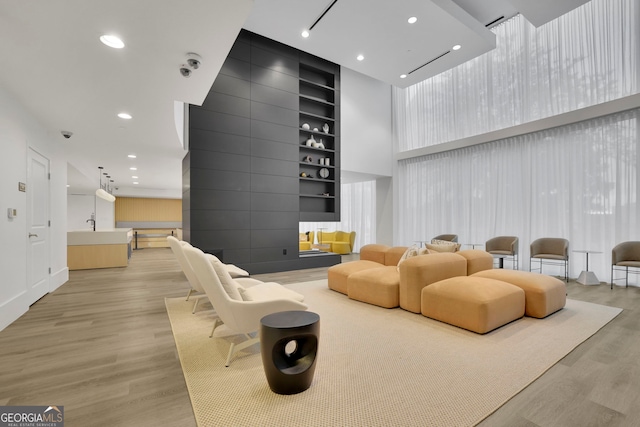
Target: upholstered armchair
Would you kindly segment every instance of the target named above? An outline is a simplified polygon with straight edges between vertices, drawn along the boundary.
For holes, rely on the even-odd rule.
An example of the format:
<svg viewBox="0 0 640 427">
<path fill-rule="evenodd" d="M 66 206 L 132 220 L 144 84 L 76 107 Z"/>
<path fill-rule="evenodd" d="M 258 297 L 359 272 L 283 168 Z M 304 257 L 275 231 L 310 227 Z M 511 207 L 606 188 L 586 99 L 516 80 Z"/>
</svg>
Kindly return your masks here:
<svg viewBox="0 0 640 427">
<path fill-rule="evenodd" d="M 499 259 L 499 265 L 502 269 L 504 258 L 511 258 L 513 269 L 517 270 L 519 266 L 518 263 L 518 258 L 519 242 L 517 237 L 513 236 L 498 236 L 486 241 L 485 246 L 485 250 L 493 256 Z"/>
<path fill-rule="evenodd" d="M 628 287 L 628 280 L 629 268 L 636 269 L 640 269 L 640 241 L 628 241 L 616 245 L 612 250 L 611 281 L 611 289 L 613 289 L 614 278 L 613 275 L 615 270 L 621 270 L 625 271 L 625 286 Z"/>
<path fill-rule="evenodd" d="M 215 320 L 211 335 L 221 326 L 235 334 L 243 335 L 248 339 L 238 344 L 232 342 L 224 366 L 229 366 L 232 357 L 239 351 L 259 342 L 259 332 L 261 318 L 269 314 L 283 311 L 300 310 L 307 310 L 307 305 L 302 302 L 303 296 L 276 283 L 263 283 L 253 279 L 245 279 L 245 281 L 257 282 L 252 286 L 246 288 L 231 277 L 222 263 L 213 255 L 207 256 L 199 249 L 192 247 L 184 247 L 185 256 L 192 268 L 206 294 L 215 308 L 218 316 Z"/>
<path fill-rule="evenodd" d="M 311 250 L 314 243 L 314 233 L 315 232 L 312 231 L 304 233 L 299 233 L 299 250 L 302 251 Z"/>
<path fill-rule="evenodd" d="M 530 271 L 534 270 L 532 264 L 534 259 L 540 262 L 538 270 L 542 273 L 542 267 L 543 263 L 555 265 L 564 265 L 564 278 L 568 283 L 569 273 L 569 242 L 567 239 L 559 238 L 539 238 L 531 243 L 530 248 Z"/>
<path fill-rule="evenodd" d="M 352 252 L 355 243 L 356 233 L 355 231 L 349 232 L 340 231 L 328 232 L 318 231 L 318 243 L 324 245 L 328 246 L 328 251 L 339 254 L 348 254 Z"/>
<path fill-rule="evenodd" d="M 194 291 L 201 294 L 195 296 L 195 301 L 192 312 L 195 312 L 200 299 L 206 296 L 203 289 L 185 256 L 183 250 L 183 243 L 187 242 L 182 242 L 172 236 L 167 236 L 167 240 L 171 249 L 187 279 L 191 287 L 188 292 L 186 299 L 188 301 Z"/>
<path fill-rule="evenodd" d="M 442 234 L 433 238 L 432 240 L 442 240 L 454 242 L 458 243 L 458 235 L 454 234 Z"/>
</svg>

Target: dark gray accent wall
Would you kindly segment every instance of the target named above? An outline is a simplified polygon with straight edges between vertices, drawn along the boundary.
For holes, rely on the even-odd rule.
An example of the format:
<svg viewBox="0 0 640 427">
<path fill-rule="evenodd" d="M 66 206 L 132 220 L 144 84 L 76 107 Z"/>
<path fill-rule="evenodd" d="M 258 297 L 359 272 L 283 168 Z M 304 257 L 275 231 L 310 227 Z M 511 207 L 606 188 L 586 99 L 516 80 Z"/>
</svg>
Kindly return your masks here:
<svg viewBox="0 0 640 427">
<path fill-rule="evenodd" d="M 216 254 L 226 263 L 233 263 L 246 269 L 253 274 L 330 265 L 340 262 L 340 256 L 323 256 L 316 259 L 298 257 L 298 223 L 300 219 L 299 154 L 299 51 L 249 32 L 242 30 L 202 106 L 189 106 L 189 152 L 183 161 L 183 215 L 184 239 L 205 251 Z"/>
</svg>

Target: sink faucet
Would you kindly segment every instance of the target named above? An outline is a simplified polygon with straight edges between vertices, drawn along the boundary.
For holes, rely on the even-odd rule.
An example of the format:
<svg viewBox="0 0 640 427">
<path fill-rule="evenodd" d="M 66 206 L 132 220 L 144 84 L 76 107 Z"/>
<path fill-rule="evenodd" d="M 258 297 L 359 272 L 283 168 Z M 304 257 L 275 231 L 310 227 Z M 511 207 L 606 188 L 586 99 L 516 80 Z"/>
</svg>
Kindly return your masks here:
<svg viewBox="0 0 640 427">
<path fill-rule="evenodd" d="M 95 214 L 93 212 L 90 219 L 86 220 L 86 222 L 90 222 L 92 224 L 92 228 L 94 232 L 96 228 Z"/>
</svg>

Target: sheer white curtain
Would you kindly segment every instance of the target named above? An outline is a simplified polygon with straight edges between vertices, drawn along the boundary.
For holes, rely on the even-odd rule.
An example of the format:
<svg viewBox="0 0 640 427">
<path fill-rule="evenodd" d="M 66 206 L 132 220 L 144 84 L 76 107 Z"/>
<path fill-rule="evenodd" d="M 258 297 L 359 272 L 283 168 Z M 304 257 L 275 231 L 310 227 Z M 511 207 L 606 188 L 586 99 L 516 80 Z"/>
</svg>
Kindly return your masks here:
<svg viewBox="0 0 640 427">
<path fill-rule="evenodd" d="M 354 252 L 359 252 L 361 246 L 376 241 L 376 181 L 365 181 L 367 182 L 350 183 L 341 185 L 341 222 L 303 222 L 299 223 L 299 231 L 302 232 L 312 231 L 317 232 L 320 228 L 324 231 L 329 232 L 338 230 L 343 231 L 356 231 L 356 238 L 354 248 Z"/>
<path fill-rule="evenodd" d="M 538 237 L 562 237 L 570 240 L 570 250 L 585 249 L 603 252 L 590 255 L 589 266 L 601 281 L 609 281 L 610 273 L 611 249 L 618 243 L 628 240 L 640 240 L 640 175 L 637 168 L 640 163 L 640 109 L 579 123 L 454 151 L 400 161 L 398 166 L 399 192 L 398 214 L 399 234 L 396 239 L 398 244 L 410 245 L 414 240 L 429 239 L 440 233 L 457 233 L 461 243 L 484 243 L 487 239 L 500 235 L 516 235 L 520 241 L 520 268 L 529 269 L 529 244 Z M 575 278 L 585 267 L 585 254 L 570 253 L 570 275 Z M 561 268 L 545 267 L 545 273 L 561 275 Z"/>
<path fill-rule="evenodd" d="M 592 0 L 584 5 L 539 28 L 535 28 L 521 16 L 517 16 L 495 28 L 497 48 L 488 53 L 430 79 L 405 89 L 394 89 L 394 109 L 398 150 L 403 151 L 437 144 L 508 127 L 638 93 L 639 79 L 638 61 L 640 32 L 639 28 L 640 2 L 636 0 Z"/>
</svg>

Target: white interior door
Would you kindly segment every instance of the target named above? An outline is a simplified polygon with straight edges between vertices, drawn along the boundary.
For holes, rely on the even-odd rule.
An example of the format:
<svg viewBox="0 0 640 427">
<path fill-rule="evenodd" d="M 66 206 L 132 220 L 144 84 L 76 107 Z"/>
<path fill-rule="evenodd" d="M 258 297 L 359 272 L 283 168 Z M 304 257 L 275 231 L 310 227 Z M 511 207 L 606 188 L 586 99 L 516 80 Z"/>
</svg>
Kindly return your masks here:
<svg viewBox="0 0 640 427">
<path fill-rule="evenodd" d="M 35 302 L 49 291 L 49 279 L 50 275 L 49 268 L 49 160 L 29 148 L 28 156 L 27 177 L 27 224 L 28 234 L 27 277 L 29 289 L 30 301 Z"/>
</svg>

